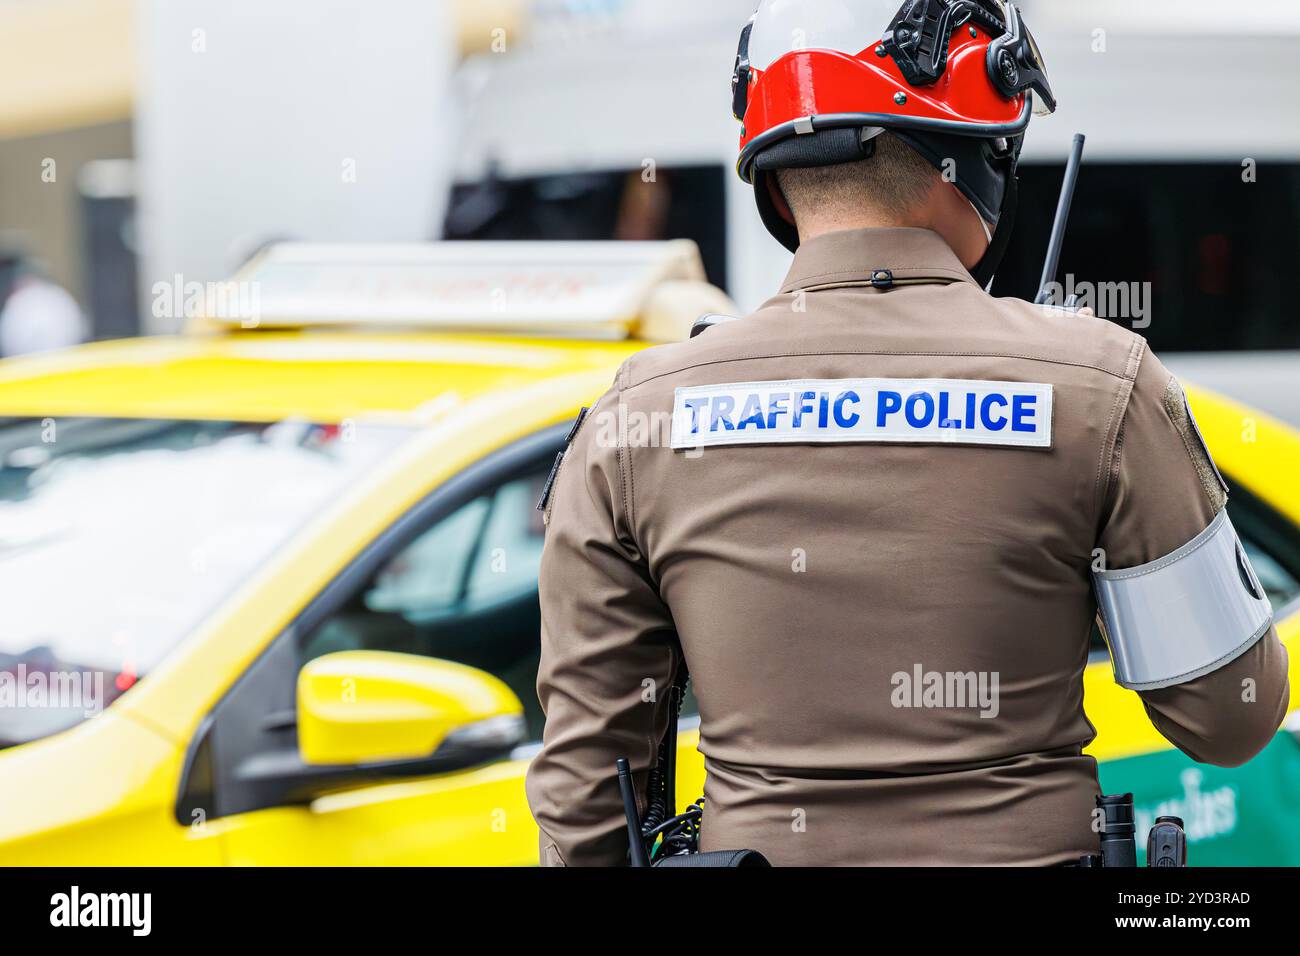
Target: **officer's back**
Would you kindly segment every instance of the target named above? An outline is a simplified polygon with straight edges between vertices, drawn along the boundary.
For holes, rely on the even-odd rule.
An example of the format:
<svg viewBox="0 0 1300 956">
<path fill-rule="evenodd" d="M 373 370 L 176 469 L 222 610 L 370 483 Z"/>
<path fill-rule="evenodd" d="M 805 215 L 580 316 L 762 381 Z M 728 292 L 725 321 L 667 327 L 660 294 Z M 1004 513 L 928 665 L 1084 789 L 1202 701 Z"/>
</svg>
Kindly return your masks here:
<svg viewBox="0 0 1300 956">
<path fill-rule="evenodd" d="M 983 127 L 987 149 L 964 154 L 953 185 L 936 150 L 967 147 L 908 127 L 821 130 L 801 120 L 775 124 L 770 103 L 804 103 L 826 87 L 812 84 L 793 99 L 750 95 L 741 173 L 752 178 L 765 225 L 797 254 L 780 293 L 751 315 L 713 327 L 691 341 L 634 355 L 576 432 L 553 485 L 541 577 L 543 659 L 538 684 L 548 727 L 527 783 L 545 863 L 621 863 L 628 843 L 611 765 L 625 755 L 644 780 L 669 720 L 668 686 L 687 664 L 700 708 L 700 747 L 708 769 L 703 849 L 756 848 L 778 864 L 1057 864 L 1095 852 L 1096 763 L 1082 752 L 1093 736 L 1081 699 L 1091 629 L 1101 597 L 1118 681 L 1140 693 L 1156 729 L 1196 759 L 1230 766 L 1249 758 L 1271 738 L 1287 708 L 1286 660 L 1263 595 L 1224 513 L 1225 489 L 1195 427 L 1180 387 L 1136 334 L 1088 316 L 991 297 L 982 289 L 1004 246 L 1019 148 L 992 119 Z M 819 67 L 815 50 L 785 55 L 795 84 Z M 767 132 L 749 124 L 760 100 Z M 878 70 L 869 52 L 860 55 L 864 75 Z M 1007 102 L 1028 116 L 1022 93 Z"/>
<path fill-rule="evenodd" d="M 693 341 L 639 354 L 595 409 L 575 450 L 587 461 L 565 462 L 617 496 L 625 526 L 618 531 L 643 555 L 646 607 L 636 608 L 620 585 L 574 598 L 646 618 L 647 633 L 661 623 L 661 598 L 690 666 L 701 714 L 701 751 L 707 756 L 705 848 L 755 846 L 779 863 L 1058 863 L 1097 850 L 1092 826 L 1097 767 L 1081 750 L 1094 734 L 1082 710 L 1082 673 L 1095 611 L 1089 578 L 1096 547 L 1118 568 L 1157 559 L 1195 536 L 1215 515 L 1182 437 L 1162 416 L 1170 377 L 1140 338 L 1111 324 L 1017 301 L 992 299 L 974 284 L 939 235 L 921 229 L 831 233 L 801 247 L 783 293 L 743 320 L 714 327 Z M 790 429 L 802 393 L 806 420 L 816 421 L 824 395 L 832 423 L 844 391 L 857 391 L 858 401 L 841 402 L 837 412 L 884 420 L 895 440 L 812 443 L 734 442 L 766 438 L 773 391 L 744 383 L 781 382 L 774 426 Z M 725 384 L 699 412 L 700 442 L 678 450 L 664 447 L 664 428 L 648 448 L 631 431 L 672 416 L 676 389 Z M 1251 755 L 1276 727 L 1276 705 L 1226 710 L 1221 719 L 1240 728 L 1196 726 L 1196 734 L 1229 741 L 1223 762 Z M 946 435 L 930 443 L 907 442 L 908 412 L 916 423 L 936 418 L 945 395 Z M 643 677 L 666 682 L 667 651 L 622 678 L 634 697 Z M 1248 655 L 1213 679 L 1239 685 L 1262 661 Z M 888 379 L 900 387 L 870 396 L 857 380 Z M 1038 397 L 1011 433 L 1016 396 Z M 745 395 L 760 394 L 758 419 L 744 423 Z M 876 288 L 870 278 L 882 269 L 892 272 L 894 287 Z M 962 382 L 1005 383 L 975 396 Z M 1141 425 L 1120 449 L 1121 422 Z M 1038 439 L 1042 444 L 1004 445 L 999 439 Z"/>
</svg>

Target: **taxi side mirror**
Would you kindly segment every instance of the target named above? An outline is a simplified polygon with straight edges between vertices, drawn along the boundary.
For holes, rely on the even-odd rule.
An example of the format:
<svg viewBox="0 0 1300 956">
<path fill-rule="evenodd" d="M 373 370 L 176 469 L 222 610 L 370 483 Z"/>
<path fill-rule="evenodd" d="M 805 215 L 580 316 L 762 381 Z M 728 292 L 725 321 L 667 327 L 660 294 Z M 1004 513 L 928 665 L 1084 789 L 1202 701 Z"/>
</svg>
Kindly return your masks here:
<svg viewBox="0 0 1300 956">
<path fill-rule="evenodd" d="M 297 722 L 299 755 L 308 766 L 389 765 L 418 761 L 450 770 L 505 756 L 524 739 L 523 705 L 506 684 L 488 673 L 456 663 L 400 653 L 373 651 L 343 651 L 323 656 L 307 663 L 299 672 L 297 688 Z"/>
</svg>

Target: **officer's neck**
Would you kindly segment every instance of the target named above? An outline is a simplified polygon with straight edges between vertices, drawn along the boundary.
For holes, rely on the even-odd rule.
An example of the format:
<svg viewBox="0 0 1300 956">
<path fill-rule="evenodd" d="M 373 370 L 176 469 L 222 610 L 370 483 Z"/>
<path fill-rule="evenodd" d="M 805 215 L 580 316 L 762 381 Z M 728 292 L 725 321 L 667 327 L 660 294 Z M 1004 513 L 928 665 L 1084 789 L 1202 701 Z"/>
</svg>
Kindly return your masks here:
<svg viewBox="0 0 1300 956">
<path fill-rule="evenodd" d="M 801 245 L 827 233 L 867 229 L 912 228 L 928 229 L 940 235 L 967 269 L 971 269 L 980 261 L 988 247 L 988 237 L 981 218 L 967 199 L 956 189 L 945 184 L 946 188 L 934 188 L 924 200 L 906 213 L 898 216 L 866 205 L 856 209 L 829 208 L 809 210 L 796 217 Z"/>
</svg>

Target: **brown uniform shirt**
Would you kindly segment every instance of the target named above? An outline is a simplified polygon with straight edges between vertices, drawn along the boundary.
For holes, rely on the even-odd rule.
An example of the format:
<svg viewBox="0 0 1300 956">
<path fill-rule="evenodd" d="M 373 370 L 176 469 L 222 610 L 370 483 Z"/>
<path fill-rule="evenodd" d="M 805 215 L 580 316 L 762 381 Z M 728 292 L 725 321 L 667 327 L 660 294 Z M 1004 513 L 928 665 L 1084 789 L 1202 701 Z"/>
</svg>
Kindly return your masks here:
<svg viewBox="0 0 1300 956">
<path fill-rule="evenodd" d="M 703 849 L 757 848 L 777 864 L 1053 864 L 1098 851 L 1091 818 L 1098 787 L 1095 761 L 1081 750 L 1095 735 L 1083 711 L 1082 680 L 1096 607 L 1089 572 L 1099 547 L 1109 568 L 1127 568 L 1164 556 L 1206 529 L 1223 497 L 1172 398 L 1182 393 L 1141 337 L 1108 322 L 986 295 L 935 232 L 899 229 L 840 232 L 804 244 L 780 294 L 743 320 L 720 325 L 687 342 L 650 349 L 630 358 L 573 439 L 553 488 L 541 574 L 542 656 L 538 690 L 547 718 L 543 748 L 527 775 L 529 802 L 540 827 L 543 864 L 624 864 L 628 842 L 612 766 L 619 755 L 644 775 L 667 724 L 667 688 L 684 654 L 698 699 L 707 778 Z M 1053 386 L 1050 449 L 963 444 L 752 444 L 673 451 L 666 437 L 677 387 L 784 380 L 864 378 L 985 380 Z M 1210 675 L 1141 695 L 1153 722 L 1166 737 L 1197 760 L 1229 765 L 1247 760 L 1271 738 L 1287 707 L 1286 653 L 1272 630 L 1246 653 Z M 996 705 L 928 706 L 902 676 L 930 673 L 996 675 Z M 892 288 L 873 288 L 871 275 L 891 269 Z M 1255 703 L 1241 700 L 1244 678 L 1258 682 Z"/>
</svg>

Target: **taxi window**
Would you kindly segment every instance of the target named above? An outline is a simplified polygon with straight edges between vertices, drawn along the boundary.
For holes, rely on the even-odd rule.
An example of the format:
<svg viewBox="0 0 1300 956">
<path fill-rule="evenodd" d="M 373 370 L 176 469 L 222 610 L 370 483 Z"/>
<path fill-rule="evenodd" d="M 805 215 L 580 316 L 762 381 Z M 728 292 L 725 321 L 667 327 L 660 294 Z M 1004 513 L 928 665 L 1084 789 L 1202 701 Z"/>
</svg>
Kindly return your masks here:
<svg viewBox="0 0 1300 956">
<path fill-rule="evenodd" d="M 395 549 L 372 574 L 342 600 L 341 605 L 298 639 L 298 666 L 323 655 L 344 650 L 379 650 L 421 655 L 461 663 L 491 673 L 509 686 L 523 705 L 529 741 L 541 740 L 544 717 L 537 698 L 536 683 L 540 656 L 538 582 L 545 527 L 536 505 L 554 459 L 551 453 L 482 490 L 456 510 L 416 530 L 408 543 Z M 689 687 L 681 715 L 689 719 L 699 712 Z"/>
<path fill-rule="evenodd" d="M 15 706 L 0 706 L 0 747 L 25 742 L 71 726 L 108 706 L 148 672 L 222 601 L 264 564 L 289 538 L 398 445 L 409 431 L 385 426 L 340 426 L 293 422 L 271 424 L 210 421 L 0 418 L 0 693 Z"/>
<path fill-rule="evenodd" d="M 480 608 L 500 605 L 535 592 L 543 539 L 540 515 L 534 507 L 545 475 L 540 473 L 501 485 L 489 495 L 477 499 L 434 526 L 386 566 L 363 597 L 367 610 L 378 614 L 395 613 L 412 622 L 427 623 Z"/>
<path fill-rule="evenodd" d="M 542 517 L 535 507 L 550 468 L 547 461 L 491 488 L 432 525 L 387 560 L 343 605 L 300 641 L 300 664 L 325 654 L 346 650 L 380 650 L 422 655 L 461 663 L 492 673 L 509 685 L 524 705 L 531 740 L 540 737 L 542 716 L 535 689 L 540 650 L 537 580 L 544 537 Z"/>
</svg>

